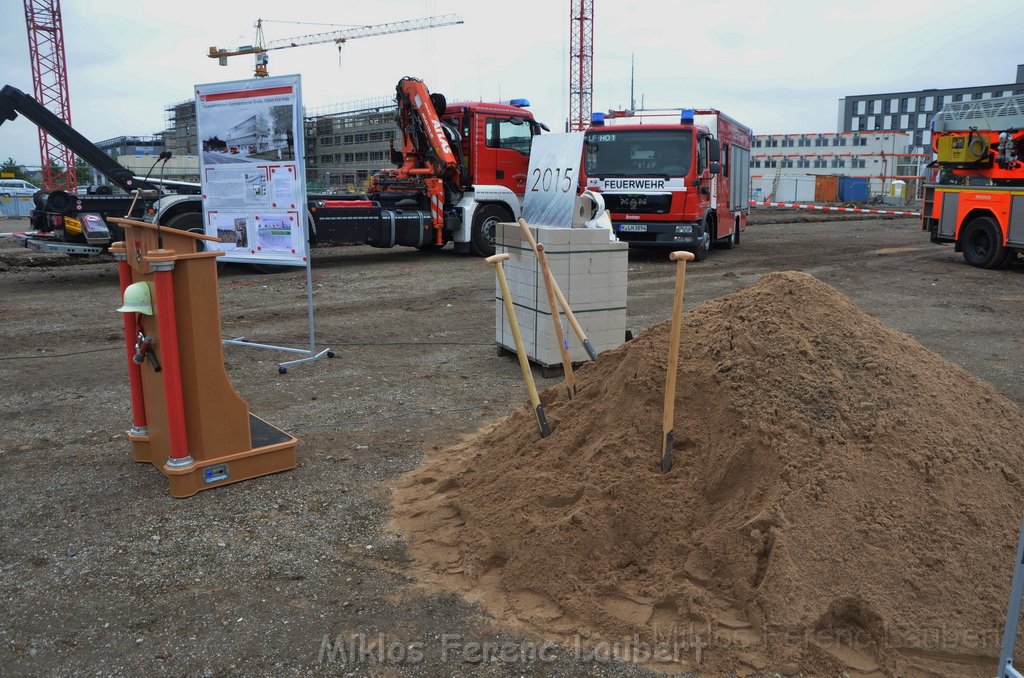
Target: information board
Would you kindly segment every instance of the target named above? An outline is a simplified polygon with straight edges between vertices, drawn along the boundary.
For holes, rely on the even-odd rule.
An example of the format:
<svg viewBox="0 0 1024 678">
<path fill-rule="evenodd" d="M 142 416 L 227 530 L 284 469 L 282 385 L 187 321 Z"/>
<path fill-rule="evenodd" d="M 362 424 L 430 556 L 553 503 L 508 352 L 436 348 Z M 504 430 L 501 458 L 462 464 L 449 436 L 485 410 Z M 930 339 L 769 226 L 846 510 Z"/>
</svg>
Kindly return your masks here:
<svg viewBox="0 0 1024 678">
<path fill-rule="evenodd" d="M 290 75 L 248 80 L 197 85 L 195 89 L 197 126 L 200 153 L 200 171 L 205 233 L 222 239 L 220 243 L 209 243 L 206 248 L 226 251 L 222 261 L 305 266 L 308 254 L 306 193 L 302 160 L 304 156 L 300 75 Z"/>
<path fill-rule="evenodd" d="M 523 218 L 531 225 L 558 227 L 571 227 L 575 201 L 577 195 L 579 172 L 582 153 L 584 132 L 561 133 L 533 136 L 523 209 Z"/>
</svg>

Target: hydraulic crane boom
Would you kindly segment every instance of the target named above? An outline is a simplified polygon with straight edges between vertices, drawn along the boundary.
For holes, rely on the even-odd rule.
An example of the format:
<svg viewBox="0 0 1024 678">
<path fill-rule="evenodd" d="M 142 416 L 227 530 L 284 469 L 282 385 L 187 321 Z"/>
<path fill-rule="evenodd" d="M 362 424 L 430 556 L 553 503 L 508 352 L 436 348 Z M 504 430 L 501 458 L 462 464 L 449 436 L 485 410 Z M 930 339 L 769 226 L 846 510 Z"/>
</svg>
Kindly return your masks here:
<svg viewBox="0 0 1024 678">
<path fill-rule="evenodd" d="M 210 46 L 208 57 L 218 59 L 221 65 L 227 65 L 227 57 L 249 54 L 255 55 L 256 61 L 255 77 L 268 77 L 266 52 L 273 50 L 334 42 L 340 48 L 347 40 L 421 30 L 464 23 L 462 18 L 454 14 L 448 14 L 383 24 L 362 26 L 348 29 L 274 40 L 268 43 L 264 42 L 261 18 L 257 20 L 256 45 L 238 47 L 235 51 Z"/>
</svg>

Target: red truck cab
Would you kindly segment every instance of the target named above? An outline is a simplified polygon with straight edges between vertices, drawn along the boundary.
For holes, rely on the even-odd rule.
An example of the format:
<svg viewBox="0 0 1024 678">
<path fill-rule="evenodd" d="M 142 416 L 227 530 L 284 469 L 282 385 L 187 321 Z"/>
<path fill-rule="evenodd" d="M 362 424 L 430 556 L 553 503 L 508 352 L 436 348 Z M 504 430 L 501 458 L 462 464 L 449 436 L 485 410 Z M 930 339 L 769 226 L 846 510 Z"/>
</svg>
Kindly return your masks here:
<svg viewBox="0 0 1024 678">
<path fill-rule="evenodd" d="M 688 249 L 700 260 L 704 259 L 713 243 L 728 248 L 737 245 L 749 211 L 749 184 L 750 130 L 716 110 L 673 109 L 674 113 L 595 114 L 592 125 L 585 133 L 583 172 L 586 189 L 602 193 L 617 236 L 632 245 Z"/>
<path fill-rule="evenodd" d="M 532 113 L 524 108 L 530 103 L 522 98 L 507 104 L 476 102 L 449 103 L 442 119 L 460 132 L 463 155 L 463 175 L 472 184 L 505 186 L 521 197 L 525 192 L 530 150 L 533 136 L 539 135 L 545 127 L 534 119 Z"/>
</svg>

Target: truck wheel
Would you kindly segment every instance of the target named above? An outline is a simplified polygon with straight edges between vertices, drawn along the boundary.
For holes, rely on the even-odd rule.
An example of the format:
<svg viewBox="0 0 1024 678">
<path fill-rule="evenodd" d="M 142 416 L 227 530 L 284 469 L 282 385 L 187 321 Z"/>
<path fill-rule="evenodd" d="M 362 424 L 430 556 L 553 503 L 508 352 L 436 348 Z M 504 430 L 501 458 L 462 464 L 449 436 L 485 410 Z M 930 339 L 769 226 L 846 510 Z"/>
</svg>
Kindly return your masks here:
<svg viewBox="0 0 1024 678">
<path fill-rule="evenodd" d="M 495 253 L 496 233 L 496 225 L 500 222 L 510 222 L 514 219 L 507 209 L 496 205 L 483 205 L 475 211 L 471 231 L 471 251 L 478 256 L 485 257 L 491 256 Z"/>
<path fill-rule="evenodd" d="M 736 229 L 734 232 L 729 234 L 728 236 L 719 240 L 715 241 L 715 246 L 726 250 L 733 249 L 736 243 Z M 736 227 L 734 224 L 734 230 Z"/>
<path fill-rule="evenodd" d="M 1003 245 L 1001 232 L 997 224 L 989 217 L 976 217 L 963 228 L 960 238 L 964 259 L 970 265 L 982 268 L 999 268 L 1006 262 L 1012 250 Z"/>
<path fill-rule="evenodd" d="M 173 229 L 200 233 L 204 232 L 202 212 L 182 212 L 170 218 L 163 226 Z"/>
<path fill-rule="evenodd" d="M 706 230 L 700 242 L 693 250 L 693 253 L 695 257 L 695 261 L 703 261 L 708 257 L 711 244 L 711 236 Z"/>
<path fill-rule="evenodd" d="M 203 218 L 201 213 L 193 212 L 183 212 L 171 217 L 163 226 L 169 229 L 178 230 L 201 234 L 206 232 L 203 226 Z M 205 242 L 202 240 L 196 240 L 197 245 L 196 249 L 200 252 L 205 251 Z"/>
</svg>

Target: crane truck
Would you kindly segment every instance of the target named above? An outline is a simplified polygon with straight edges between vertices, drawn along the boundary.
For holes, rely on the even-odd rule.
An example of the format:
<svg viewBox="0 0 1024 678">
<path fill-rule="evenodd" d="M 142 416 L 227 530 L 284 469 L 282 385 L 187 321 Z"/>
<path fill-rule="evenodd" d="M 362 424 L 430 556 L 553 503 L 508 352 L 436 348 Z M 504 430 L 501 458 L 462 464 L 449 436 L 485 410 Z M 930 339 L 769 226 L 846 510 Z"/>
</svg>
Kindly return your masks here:
<svg viewBox="0 0 1024 678">
<path fill-rule="evenodd" d="M 366 194 L 334 195 L 308 194 L 311 243 L 363 243 L 378 247 L 408 246 L 434 250 L 452 241 L 455 250 L 485 256 L 493 255 L 495 226 L 500 221 L 514 221 L 519 215 L 526 181 L 532 137 L 547 129 L 526 108 L 530 103 L 523 98 L 506 104 L 482 102 L 448 103 L 442 95 L 430 93 L 422 80 L 404 77 L 396 87 L 397 121 L 402 141 L 401 151 L 392 148 L 391 158 L 396 167 L 378 172 Z M 152 205 L 145 217 L 170 228 L 203 230 L 202 200 L 198 185 L 181 182 L 161 182 L 176 187 L 177 193 L 164 192 L 159 182 L 136 176 L 24 92 L 7 85 L 0 90 L 0 123 L 15 119 L 19 113 L 56 138 L 128 193 L 124 195 L 71 194 L 63 191 L 41 192 L 34 196 L 35 207 L 30 216 L 32 232 L 21 235 L 25 245 L 36 250 L 77 255 L 98 254 L 122 237 L 119 228 L 106 217 L 127 215 L 140 188 Z M 134 214 L 141 217 L 141 205 Z"/>
<path fill-rule="evenodd" d="M 752 133 L 749 128 L 717 110 L 709 109 L 653 109 L 642 111 L 615 111 L 594 114 L 590 128 L 585 132 L 583 173 L 587 190 L 601 192 L 617 237 L 633 246 L 670 247 L 690 250 L 698 261 L 706 258 L 713 244 L 728 249 L 738 245 L 749 214 L 749 165 Z"/>
<path fill-rule="evenodd" d="M 133 171 L 121 165 L 29 95 L 11 86 L 4 86 L 0 91 L 0 124 L 15 119 L 20 114 L 54 137 L 123 190 L 125 194 L 113 194 L 109 187 L 101 187 L 97 193 L 72 193 L 62 190 L 36 192 L 33 196 L 34 209 L 30 213 L 31 233 L 21 235 L 26 246 L 41 251 L 78 255 L 89 255 L 101 253 L 120 236 L 120 230 L 105 221 L 108 216 L 142 216 L 147 202 L 159 196 L 159 184 L 135 175 Z M 181 209 L 160 214 L 167 226 L 177 228 L 195 226 L 194 219 L 180 216 Z M 178 185 L 179 190 L 198 193 L 198 186 L 172 181 Z"/>
<path fill-rule="evenodd" d="M 932 120 L 932 145 L 936 158 L 934 166 L 966 181 L 967 185 L 925 184 L 922 208 L 922 230 L 929 232 L 932 243 L 953 243 L 968 264 L 983 268 L 998 268 L 1010 265 L 1024 249 L 1024 167 L 1020 159 L 1024 147 L 1024 95 L 946 104 Z"/>
</svg>

